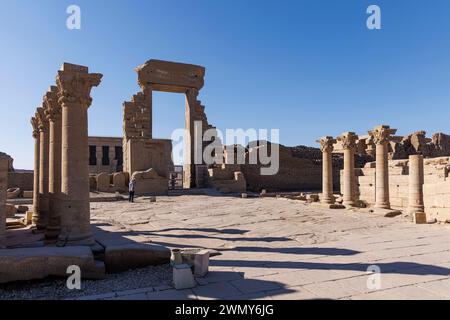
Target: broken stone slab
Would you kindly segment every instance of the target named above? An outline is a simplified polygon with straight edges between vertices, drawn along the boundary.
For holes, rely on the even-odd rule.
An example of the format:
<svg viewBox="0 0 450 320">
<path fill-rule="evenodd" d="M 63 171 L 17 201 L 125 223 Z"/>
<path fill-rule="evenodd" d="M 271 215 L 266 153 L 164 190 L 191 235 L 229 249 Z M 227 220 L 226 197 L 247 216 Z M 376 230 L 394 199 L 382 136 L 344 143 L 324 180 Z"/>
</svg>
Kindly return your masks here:
<svg viewBox="0 0 450 320">
<path fill-rule="evenodd" d="M 9 188 L 11 189 L 7 189 L 7 199 L 15 199 L 19 197 L 21 193 L 21 189 L 19 188 Z"/>
<path fill-rule="evenodd" d="M 194 265 L 195 257 L 197 254 L 203 251 L 207 251 L 209 255 L 209 257 L 213 257 L 221 255 L 222 254 L 218 251 L 213 249 L 191 248 L 186 248 L 181 250 L 183 261 L 183 263 L 188 264 L 192 266 Z"/>
<path fill-rule="evenodd" d="M 78 246 L 60 248 L 56 247 L 39 247 L 11 249 L 0 249 L 0 283 L 5 283 L 17 281 L 23 281 L 37 279 L 42 279 L 51 276 L 59 276 L 64 277 L 68 276 L 67 271 L 68 267 L 74 265 L 80 267 L 82 278 L 84 271 L 92 270 L 95 266 L 94 258 L 89 247 Z"/>
<path fill-rule="evenodd" d="M 191 268 L 188 264 L 178 264 L 180 265 L 175 265 L 173 268 L 173 283 L 176 290 L 180 290 L 193 288 L 196 287 L 196 282 L 192 273 Z"/>
<path fill-rule="evenodd" d="M 371 209 L 370 212 L 384 217 L 392 218 L 397 216 L 402 215 L 402 211 L 398 210 L 389 209 L 373 208 L 375 209 Z"/>
<path fill-rule="evenodd" d="M 166 264 L 170 262 L 171 251 L 166 247 L 154 244 L 136 243 L 123 244 L 106 246 L 105 251 L 105 263 L 107 272 L 120 272 L 143 267 Z"/>
<path fill-rule="evenodd" d="M 202 250 L 195 254 L 194 261 L 194 275 L 197 277 L 202 277 L 206 276 L 209 271 L 209 259 L 210 255 L 209 254 L 209 250 Z"/>
</svg>

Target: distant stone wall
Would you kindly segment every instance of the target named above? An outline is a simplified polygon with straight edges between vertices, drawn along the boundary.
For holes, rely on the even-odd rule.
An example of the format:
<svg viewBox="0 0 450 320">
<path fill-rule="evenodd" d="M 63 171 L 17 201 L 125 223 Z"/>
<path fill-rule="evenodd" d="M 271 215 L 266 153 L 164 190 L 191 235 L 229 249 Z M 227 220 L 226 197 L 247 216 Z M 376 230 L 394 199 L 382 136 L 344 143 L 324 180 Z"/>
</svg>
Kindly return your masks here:
<svg viewBox="0 0 450 320">
<path fill-rule="evenodd" d="M 241 165 L 241 169 L 246 180 L 248 190 L 257 191 L 264 189 L 268 191 L 319 191 L 322 187 L 322 154 L 319 149 L 303 147 L 287 147 L 279 144 L 280 158 L 278 174 L 272 175 L 261 175 L 261 171 L 262 165 L 258 164 L 249 164 Z M 338 189 L 339 183 L 339 164 L 336 164 L 334 180 L 336 189 Z M 248 163 L 249 154 L 253 152 L 258 152 L 257 148 L 248 150 L 246 163 Z M 267 146 L 262 146 L 259 148 L 264 148 Z"/>
<path fill-rule="evenodd" d="M 32 191 L 33 189 L 33 182 L 34 176 L 33 172 L 8 172 L 8 189 L 11 188 L 19 188 L 23 191 Z"/>
<path fill-rule="evenodd" d="M 450 157 L 439 157 L 424 160 L 424 200 L 425 208 L 428 218 L 435 218 L 439 221 L 445 221 L 450 220 L 450 180 L 449 176 L 450 166 Z M 409 175 L 408 160 L 391 160 L 389 163 L 389 183 L 391 208 L 403 210 L 408 207 L 409 185 Z M 370 205 L 375 204 L 375 163 L 371 162 L 361 169 L 356 169 L 357 191 L 360 200 L 366 201 Z"/>
</svg>

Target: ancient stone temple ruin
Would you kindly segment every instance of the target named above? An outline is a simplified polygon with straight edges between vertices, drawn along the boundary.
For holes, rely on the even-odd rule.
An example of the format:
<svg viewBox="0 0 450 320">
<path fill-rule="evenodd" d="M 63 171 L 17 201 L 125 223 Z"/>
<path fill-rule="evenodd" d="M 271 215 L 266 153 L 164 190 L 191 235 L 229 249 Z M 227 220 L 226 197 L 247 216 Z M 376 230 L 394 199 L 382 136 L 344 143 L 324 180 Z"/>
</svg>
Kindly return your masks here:
<svg viewBox="0 0 450 320">
<path fill-rule="evenodd" d="M 123 104 L 124 116 L 123 133 L 124 171 L 131 175 L 135 172 L 147 170 L 152 167 L 161 177 L 167 178 L 173 166 L 171 159 L 172 147 L 170 140 L 154 139 L 152 129 L 152 109 L 153 105 L 152 96 L 153 91 L 160 91 L 184 94 L 186 98 L 185 113 L 185 141 L 184 188 L 196 187 L 196 165 L 194 161 L 195 152 L 202 152 L 202 146 L 197 146 L 195 142 L 195 135 L 212 128 L 209 124 L 202 105 L 197 98 L 204 84 L 205 69 L 200 66 L 156 60 L 150 60 L 135 69 L 138 74 L 138 82 L 142 91 L 133 96 L 131 100 Z M 195 122 L 200 122 L 202 131 L 196 133 Z"/>
<path fill-rule="evenodd" d="M 340 201 L 347 207 L 372 207 L 376 210 L 385 210 L 385 212 L 394 212 L 400 210 L 416 222 L 439 221 L 445 222 L 450 220 L 450 186 L 449 182 L 450 158 L 441 154 L 448 154 L 446 135 L 442 134 L 435 134 L 433 139 L 425 139 L 425 132 L 421 131 L 405 137 L 394 136 L 397 130 L 381 124 L 363 135 L 357 135 L 352 132 L 345 133 L 335 139 L 331 137 L 325 137 L 319 140 L 322 147 L 323 157 L 323 188 L 321 196 L 321 201 L 326 204 L 330 204 L 337 200 L 335 196 L 330 197 L 330 169 L 329 164 L 330 152 L 344 153 L 344 167 L 341 173 L 341 192 Z M 372 157 L 373 161 L 368 161 L 360 167 L 355 167 L 355 154 Z"/>
</svg>

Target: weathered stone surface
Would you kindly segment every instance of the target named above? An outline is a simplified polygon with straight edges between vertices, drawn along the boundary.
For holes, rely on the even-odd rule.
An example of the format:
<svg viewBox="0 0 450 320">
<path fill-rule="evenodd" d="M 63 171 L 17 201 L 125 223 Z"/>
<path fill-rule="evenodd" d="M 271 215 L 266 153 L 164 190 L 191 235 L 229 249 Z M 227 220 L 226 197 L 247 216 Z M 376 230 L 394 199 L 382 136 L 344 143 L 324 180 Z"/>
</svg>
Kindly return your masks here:
<svg viewBox="0 0 450 320">
<path fill-rule="evenodd" d="M 97 191 L 102 192 L 109 192 L 110 190 L 110 177 L 108 173 L 101 173 L 96 176 L 96 183 Z"/>
<path fill-rule="evenodd" d="M 186 264 L 177 264 L 179 265 L 174 265 L 173 270 L 173 282 L 175 289 L 180 290 L 192 288 L 196 287 L 196 283 L 193 275 L 190 266 Z"/>
<path fill-rule="evenodd" d="M 20 188 L 11 188 L 7 189 L 7 199 L 15 199 L 19 197 L 21 195 L 22 191 Z"/>
<path fill-rule="evenodd" d="M 61 248 L 51 247 L 44 247 L 16 249 L 4 249 L 0 250 L 0 283 L 4 283 L 16 281 L 20 281 L 45 278 L 49 276 L 67 276 L 67 268 L 72 265 L 76 265 L 80 267 L 83 275 L 83 270 L 91 270 L 95 267 L 94 260 L 91 250 L 87 247 L 77 247 L 72 247 Z"/>
<path fill-rule="evenodd" d="M 154 169 L 150 169 L 146 171 L 138 171 L 133 174 L 131 179 L 135 179 L 136 183 L 135 188 L 135 195 L 163 195 L 167 194 L 168 190 L 168 179 L 159 175 Z"/>
<path fill-rule="evenodd" d="M 94 239 L 90 228 L 89 178 L 88 109 L 92 102 L 91 93 L 92 88 L 100 84 L 103 75 L 96 73 L 89 73 L 88 67 L 64 63 L 58 74 L 56 79 L 58 90 L 58 100 L 62 108 L 62 142 L 61 173 L 61 209 L 64 213 L 61 217 L 61 230 L 58 240 L 58 245 L 94 245 Z"/>
<path fill-rule="evenodd" d="M 106 270 L 109 272 L 120 272 L 136 268 L 140 268 L 151 265 L 157 265 L 169 263 L 171 253 L 169 249 L 160 245 L 135 243 L 130 243 L 128 244 L 108 245 L 105 250 L 105 260 Z"/>
<path fill-rule="evenodd" d="M 7 190 L 7 176 L 9 161 L 9 157 L 4 153 L 0 152 L 0 249 L 6 247 L 6 238 L 5 234 L 6 230 L 6 220 L 7 214 L 6 210 Z"/>
</svg>

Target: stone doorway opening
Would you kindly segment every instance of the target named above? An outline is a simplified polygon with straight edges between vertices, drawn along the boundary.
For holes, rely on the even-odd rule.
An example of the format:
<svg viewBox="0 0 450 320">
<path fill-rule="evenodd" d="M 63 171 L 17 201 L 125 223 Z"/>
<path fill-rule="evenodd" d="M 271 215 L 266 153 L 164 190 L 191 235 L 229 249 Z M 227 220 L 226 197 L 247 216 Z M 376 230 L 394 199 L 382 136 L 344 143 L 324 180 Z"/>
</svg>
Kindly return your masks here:
<svg viewBox="0 0 450 320">
<path fill-rule="evenodd" d="M 155 137 L 163 139 L 170 139 L 172 142 L 172 159 L 174 166 L 183 166 L 184 164 L 185 130 L 185 96 L 184 94 L 155 91 L 153 94 L 153 132 Z"/>
</svg>

